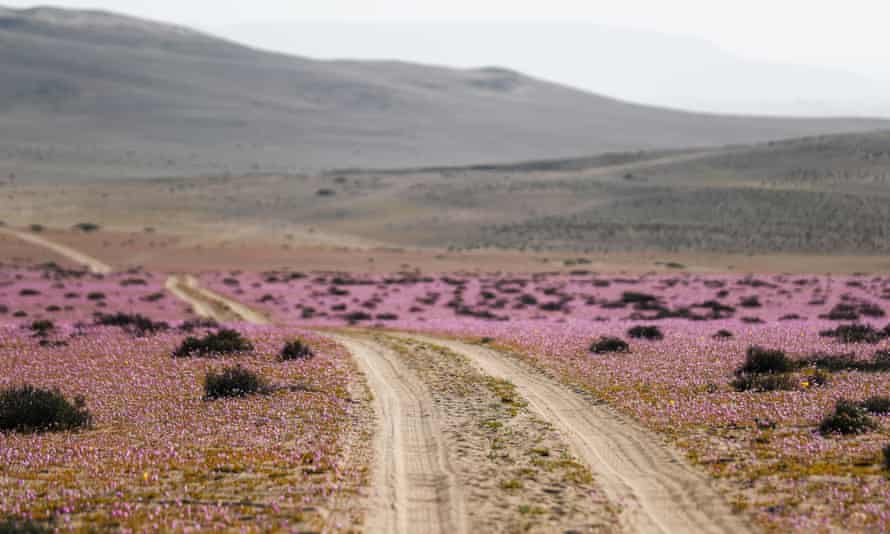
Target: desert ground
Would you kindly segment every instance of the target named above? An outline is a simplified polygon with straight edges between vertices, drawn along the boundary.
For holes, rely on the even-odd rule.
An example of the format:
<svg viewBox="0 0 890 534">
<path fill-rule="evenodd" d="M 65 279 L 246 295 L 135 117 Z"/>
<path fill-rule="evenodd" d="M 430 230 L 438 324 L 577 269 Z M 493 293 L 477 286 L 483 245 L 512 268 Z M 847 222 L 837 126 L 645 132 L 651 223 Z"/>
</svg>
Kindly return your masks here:
<svg viewBox="0 0 890 534">
<path fill-rule="evenodd" d="M 628 103 L 494 67 L 459 69 L 397 62 L 323 61 L 257 50 L 194 30 L 105 12 L 0 8 L 0 405 L 0 533 L 87 532 L 599 533 L 884 532 L 890 529 L 890 132 L 887 120 L 860 118 L 805 119 L 692 113 Z"/>
</svg>

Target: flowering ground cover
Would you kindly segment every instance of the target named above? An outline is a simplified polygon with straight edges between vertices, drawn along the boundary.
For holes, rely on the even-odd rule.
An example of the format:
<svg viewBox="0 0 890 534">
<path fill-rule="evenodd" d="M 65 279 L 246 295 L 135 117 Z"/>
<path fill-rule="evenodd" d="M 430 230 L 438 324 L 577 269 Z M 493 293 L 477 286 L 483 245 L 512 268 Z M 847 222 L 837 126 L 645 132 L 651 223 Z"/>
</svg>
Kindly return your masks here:
<svg viewBox="0 0 890 534">
<path fill-rule="evenodd" d="M 349 324 L 441 333 L 493 343 L 586 390 L 669 437 L 721 481 L 735 507 L 750 513 L 765 527 L 778 531 L 883 531 L 890 528 L 890 479 L 881 450 L 890 443 L 890 404 L 859 413 L 875 425 L 850 435 L 819 431 L 822 422 L 841 398 L 859 403 L 874 396 L 890 396 L 890 367 L 880 363 L 890 348 L 885 307 L 890 296 L 890 279 L 860 275 L 839 277 L 654 275 L 631 278 L 579 273 L 575 275 L 503 276 L 360 277 L 332 274 L 267 273 L 261 274 L 217 274 L 204 277 L 216 289 L 291 322 L 324 325 Z M 763 374 L 740 374 L 748 349 L 756 345 L 785 352 L 789 369 Z M 592 353 L 591 343 L 605 337 L 619 337 L 628 343 L 628 351 Z M 628 333 L 634 326 L 655 326 L 660 335 L 633 339 Z M 764 379 L 753 388 L 739 385 L 743 378 Z"/>
<path fill-rule="evenodd" d="M 21 324 L 12 321 L 0 326 L 0 389 L 25 383 L 46 389 L 58 388 L 68 398 L 82 396 L 93 420 L 88 428 L 64 432 L 0 432 L 0 518 L 26 518 L 66 530 L 198 531 L 213 532 L 232 530 L 249 532 L 347 529 L 361 521 L 361 511 L 346 504 L 365 483 L 369 452 L 364 448 L 372 418 L 348 354 L 342 348 L 316 335 L 291 328 L 232 325 L 250 341 L 254 349 L 237 355 L 208 358 L 171 356 L 187 335 L 199 336 L 207 330 L 181 331 L 175 321 L 168 330 L 136 336 L 121 328 L 58 322 L 45 337 L 36 337 Z M 205 401 L 204 374 L 235 363 L 260 375 L 266 382 L 263 394 Z M 278 357 L 286 341 L 303 338 L 314 355 L 283 361 Z M 93 290 L 92 282 L 81 281 L 81 290 Z"/>
<path fill-rule="evenodd" d="M 140 271 L 103 275 L 95 275 L 87 272 L 62 269 L 51 264 L 26 270 L 0 270 L 0 322 L 34 320 L 90 321 L 95 314 L 136 313 L 158 320 L 185 318 L 186 307 L 164 291 L 165 275 Z"/>
</svg>

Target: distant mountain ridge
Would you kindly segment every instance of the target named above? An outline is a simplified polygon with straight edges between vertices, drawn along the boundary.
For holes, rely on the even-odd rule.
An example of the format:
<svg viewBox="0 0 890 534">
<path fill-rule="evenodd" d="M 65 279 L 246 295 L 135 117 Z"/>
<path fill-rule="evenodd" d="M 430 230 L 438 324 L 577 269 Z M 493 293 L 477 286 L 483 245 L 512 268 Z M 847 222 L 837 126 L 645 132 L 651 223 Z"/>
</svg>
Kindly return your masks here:
<svg viewBox="0 0 890 534">
<path fill-rule="evenodd" d="M 687 113 L 631 104 L 539 80 L 501 68 L 462 70 L 396 62 L 320 61 L 252 49 L 190 29 L 103 12 L 41 8 L 18 10 L 0 9 L 0 175 L 55 179 L 146 177 L 255 172 L 306 172 L 329 168 L 451 165 L 586 156 L 598 153 L 746 143 L 807 135 L 889 128 L 890 122 L 866 119 L 797 119 L 738 117 Z"/>
</svg>

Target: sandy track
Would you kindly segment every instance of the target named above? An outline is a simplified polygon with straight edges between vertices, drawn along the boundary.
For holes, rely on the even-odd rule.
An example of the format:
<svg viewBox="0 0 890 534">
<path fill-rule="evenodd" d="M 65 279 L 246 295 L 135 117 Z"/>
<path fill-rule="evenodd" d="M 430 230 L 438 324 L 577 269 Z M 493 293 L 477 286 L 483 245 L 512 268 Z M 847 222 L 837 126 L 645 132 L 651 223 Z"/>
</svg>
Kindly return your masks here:
<svg viewBox="0 0 890 534">
<path fill-rule="evenodd" d="M 440 345 L 468 357 L 486 373 L 494 377 L 511 381 L 533 410 L 556 426 L 566 437 L 576 454 L 592 468 L 609 499 L 622 506 L 621 525 L 625 531 L 648 533 L 742 533 L 753 530 L 742 518 L 733 514 L 720 495 L 714 490 L 707 477 L 692 468 L 678 452 L 627 418 L 619 415 L 605 407 L 594 404 L 555 381 L 493 350 L 460 342 L 424 336 L 401 335 L 406 338 Z"/>
<path fill-rule="evenodd" d="M 50 240 L 36 234 L 18 231 L 6 228 L 0 228 L 0 233 L 14 237 L 26 242 L 52 251 L 77 264 L 86 266 L 92 272 L 98 274 L 108 274 L 112 272 L 111 266 L 89 255 L 62 244 Z"/>
<path fill-rule="evenodd" d="M 358 336 L 334 335 L 332 337 L 350 351 L 365 375 L 374 397 L 374 408 L 380 419 L 380 425 L 374 439 L 376 461 L 373 483 L 375 490 L 366 530 L 373 533 L 390 533 L 405 534 L 419 532 L 465 533 L 467 520 L 460 488 L 446 458 L 444 442 L 431 397 L 420 379 L 403 366 L 395 352 L 367 338 Z"/>
<path fill-rule="evenodd" d="M 268 317 L 240 303 L 201 287 L 197 279 L 190 275 L 172 275 L 167 279 L 165 287 L 179 299 L 190 304 L 196 313 L 200 316 L 214 319 L 221 322 L 228 322 L 241 321 L 260 325 L 269 324 Z"/>
</svg>

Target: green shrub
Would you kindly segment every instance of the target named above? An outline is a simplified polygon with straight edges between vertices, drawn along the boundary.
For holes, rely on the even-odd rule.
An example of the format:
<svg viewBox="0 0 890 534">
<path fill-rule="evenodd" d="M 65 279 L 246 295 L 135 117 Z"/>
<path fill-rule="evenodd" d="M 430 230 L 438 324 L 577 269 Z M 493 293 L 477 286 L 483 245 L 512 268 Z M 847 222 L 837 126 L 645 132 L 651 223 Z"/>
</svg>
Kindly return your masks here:
<svg viewBox="0 0 890 534">
<path fill-rule="evenodd" d="M 262 394 L 270 391 L 266 381 L 250 370 L 237 366 L 223 368 L 221 372 L 209 371 L 205 377 L 204 388 L 206 399 L 215 399 L 233 397 L 241 397 L 254 394 Z"/>
<path fill-rule="evenodd" d="M 886 445 L 882 450 L 884 463 L 884 468 L 890 470 L 890 445 Z"/>
<path fill-rule="evenodd" d="M 297 339 L 286 343 L 282 349 L 280 356 L 281 360 L 284 361 L 307 359 L 312 358 L 314 355 L 312 350 L 304 341 Z"/>
<path fill-rule="evenodd" d="M 734 337 L 734 334 L 730 331 L 725 329 L 721 329 L 712 336 L 715 339 L 729 339 Z"/>
<path fill-rule="evenodd" d="M 173 356 L 178 357 L 201 356 L 212 356 L 241 353 L 253 350 L 253 345 L 238 332 L 230 329 L 223 329 L 216 332 L 207 333 L 203 338 L 189 337 L 184 340 L 178 348 L 174 351 Z"/>
<path fill-rule="evenodd" d="M 597 340 L 591 345 L 590 350 L 591 352 L 596 354 L 615 353 L 625 353 L 629 352 L 629 345 L 622 339 L 615 337 L 604 337 Z"/>
<path fill-rule="evenodd" d="M 7 388 L 0 393 L 0 431 L 37 432 L 75 429 L 89 426 L 92 418 L 86 407 L 83 397 L 76 397 L 73 403 L 69 402 L 59 390 L 38 389 L 30 385 Z"/>
<path fill-rule="evenodd" d="M 757 346 L 752 346 L 747 349 L 745 364 L 737 371 L 737 374 L 766 373 L 785 373 L 792 370 L 793 366 L 791 360 L 787 357 L 783 351 L 767 349 Z"/>
<path fill-rule="evenodd" d="M 865 433 L 877 429 L 877 424 L 860 405 L 848 400 L 842 399 L 837 401 L 834 412 L 826 416 L 822 421 L 819 428 L 820 432 L 823 436 L 834 434 L 840 434 L 844 435 Z"/>
</svg>

